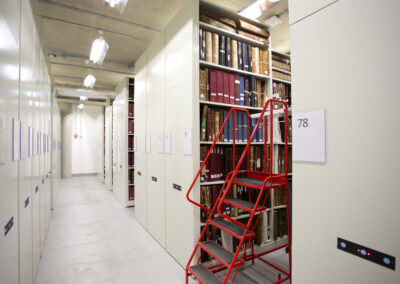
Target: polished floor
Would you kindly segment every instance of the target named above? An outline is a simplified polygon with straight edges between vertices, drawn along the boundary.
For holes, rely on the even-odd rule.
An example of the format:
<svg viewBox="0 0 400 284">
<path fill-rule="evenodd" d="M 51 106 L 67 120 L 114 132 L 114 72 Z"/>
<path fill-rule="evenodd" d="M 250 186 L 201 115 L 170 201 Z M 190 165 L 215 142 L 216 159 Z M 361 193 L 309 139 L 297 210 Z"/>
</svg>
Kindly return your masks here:
<svg viewBox="0 0 400 284">
<path fill-rule="evenodd" d="M 134 208 L 123 208 L 120 204 L 96 177 L 91 177 L 76 177 L 62 180 L 61 185 L 55 196 L 55 210 L 53 211 L 43 255 L 36 278 L 36 284 L 84 284 L 88 283 L 109 284 L 136 283 L 140 284 L 153 283 L 185 283 L 185 271 L 141 226 L 134 218 Z M 275 274 L 262 264 L 258 263 L 239 273 L 236 283 L 271 283 L 277 279 Z M 286 255 L 282 250 L 269 255 L 270 260 L 285 266 Z M 191 279 L 190 283 L 198 283 Z"/>
</svg>

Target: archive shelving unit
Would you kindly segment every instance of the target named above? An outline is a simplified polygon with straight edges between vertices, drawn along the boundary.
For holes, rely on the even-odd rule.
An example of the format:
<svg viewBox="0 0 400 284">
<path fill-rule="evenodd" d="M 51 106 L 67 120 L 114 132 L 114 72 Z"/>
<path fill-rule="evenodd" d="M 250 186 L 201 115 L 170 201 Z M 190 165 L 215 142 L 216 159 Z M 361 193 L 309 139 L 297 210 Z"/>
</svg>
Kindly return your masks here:
<svg viewBox="0 0 400 284">
<path fill-rule="evenodd" d="M 200 22 L 200 7 L 237 19 L 244 19 L 237 15 L 205 2 L 194 0 L 186 0 L 180 9 L 166 26 L 155 38 L 148 48 L 135 64 L 135 136 L 138 142 L 135 154 L 135 195 L 136 217 L 139 222 L 154 238 L 163 247 L 184 267 L 200 235 L 200 210 L 187 202 L 185 195 L 200 165 L 200 146 L 210 142 L 200 141 L 200 110 L 203 105 L 228 109 L 233 105 L 199 100 L 200 68 L 211 68 L 246 76 L 250 75 L 265 82 L 266 98 L 272 98 L 271 55 L 270 47 L 252 39 Z M 241 41 L 257 46 L 261 46 L 269 49 L 269 75 L 257 74 L 199 60 L 199 29 L 207 29 L 213 32 L 219 32 Z M 223 183 L 223 181 L 205 183 L 197 182 L 192 193 L 192 199 L 200 203 L 200 185 Z M 262 111 L 257 107 L 243 107 L 253 114 Z M 266 240 L 263 245 L 275 245 L 270 242 Z M 227 145 L 224 141 L 217 145 Z M 259 24 L 245 19 L 254 25 Z M 185 139 L 188 134 L 190 139 Z"/>
</svg>

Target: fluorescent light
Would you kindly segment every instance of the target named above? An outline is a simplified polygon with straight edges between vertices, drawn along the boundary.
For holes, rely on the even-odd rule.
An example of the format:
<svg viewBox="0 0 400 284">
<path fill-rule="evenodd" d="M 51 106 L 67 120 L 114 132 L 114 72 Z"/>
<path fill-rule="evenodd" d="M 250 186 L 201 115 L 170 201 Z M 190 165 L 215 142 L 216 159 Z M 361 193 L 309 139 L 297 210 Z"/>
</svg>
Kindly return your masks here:
<svg viewBox="0 0 400 284">
<path fill-rule="evenodd" d="M 83 101 L 87 101 L 88 99 L 88 97 L 84 96 L 80 96 L 80 100 Z"/>
<path fill-rule="evenodd" d="M 257 0 L 257 1 L 250 5 L 238 14 L 244 17 L 252 19 L 256 19 L 263 14 L 262 13 L 260 6 L 261 3 L 265 2 L 265 0 Z"/>
<path fill-rule="evenodd" d="M 282 23 L 282 19 L 281 21 L 280 17 L 276 16 L 271 16 L 273 17 L 268 18 L 264 23 L 269 26 L 272 27 L 276 26 Z"/>
<path fill-rule="evenodd" d="M 276 3 L 280 1 L 281 0 L 269 0 L 269 2 Z"/>
<path fill-rule="evenodd" d="M 84 86 L 88 88 L 92 89 L 95 83 L 96 79 L 92 74 L 90 74 L 86 76 L 84 80 Z M 83 97 L 85 96 L 81 96 L 81 100 L 82 98 Z M 86 99 L 88 98 L 86 97 L 85 97 Z"/>
<path fill-rule="evenodd" d="M 107 5 L 108 5 L 112 8 L 114 8 L 118 9 L 121 14 L 122 14 L 127 4 L 128 0 L 104 0 L 104 4 Z"/>
<path fill-rule="evenodd" d="M 78 107 L 81 111 L 84 107 L 84 105 L 83 104 L 79 104 Z"/>
<path fill-rule="evenodd" d="M 93 41 L 90 56 L 90 60 L 95 63 L 102 64 L 109 48 L 109 45 L 101 36 Z"/>
</svg>

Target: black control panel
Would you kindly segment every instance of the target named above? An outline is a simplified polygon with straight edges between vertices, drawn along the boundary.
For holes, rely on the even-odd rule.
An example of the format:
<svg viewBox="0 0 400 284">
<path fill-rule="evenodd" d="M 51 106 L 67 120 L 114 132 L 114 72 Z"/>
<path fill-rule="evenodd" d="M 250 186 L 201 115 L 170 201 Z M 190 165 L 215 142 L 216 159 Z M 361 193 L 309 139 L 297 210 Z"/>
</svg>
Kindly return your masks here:
<svg viewBox="0 0 400 284">
<path fill-rule="evenodd" d="M 25 200 L 24 205 L 25 209 L 29 204 L 30 200 L 29 197 Z"/>
<path fill-rule="evenodd" d="M 174 184 L 173 183 L 173 188 L 180 191 L 182 190 L 182 187 L 180 185 Z"/>
<path fill-rule="evenodd" d="M 140 177 L 142 174 L 139 170 L 137 173 Z"/>
<path fill-rule="evenodd" d="M 395 270 L 395 257 L 386 254 L 372 249 L 352 242 L 338 237 L 337 242 L 337 248 L 344 251 L 352 254 L 367 260 L 383 266 L 393 270 Z"/>
<path fill-rule="evenodd" d="M 38 185 L 37 187 L 36 185 L 35 192 L 36 193 L 37 193 L 39 189 Z"/>
<path fill-rule="evenodd" d="M 157 182 L 157 177 L 152 176 L 152 181 Z"/>
<path fill-rule="evenodd" d="M 14 217 L 12 217 L 9 221 L 4 227 L 4 235 L 6 236 L 9 232 L 13 226 L 14 224 Z"/>
</svg>

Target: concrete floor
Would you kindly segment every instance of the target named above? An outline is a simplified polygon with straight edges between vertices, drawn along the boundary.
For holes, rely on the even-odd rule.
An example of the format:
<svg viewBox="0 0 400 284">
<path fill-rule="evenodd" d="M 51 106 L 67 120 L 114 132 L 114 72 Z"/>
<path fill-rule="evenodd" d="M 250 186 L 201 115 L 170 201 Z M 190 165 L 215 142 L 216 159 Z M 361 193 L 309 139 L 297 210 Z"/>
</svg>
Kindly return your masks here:
<svg viewBox="0 0 400 284">
<path fill-rule="evenodd" d="M 55 207 L 49 229 L 43 255 L 36 279 L 36 284 L 78 284 L 94 283 L 98 284 L 141 283 L 185 283 L 185 271 L 141 226 L 134 218 L 134 208 L 124 208 L 95 176 L 89 177 L 76 177 L 62 180 L 61 185 L 55 196 Z M 252 266 L 239 273 L 236 283 L 272 283 L 271 279 L 276 281 L 276 275 L 265 265 L 258 262 L 256 266 Z M 284 267 L 288 261 L 286 255 L 282 250 L 269 255 L 268 258 Z M 191 279 L 190 283 L 198 283 Z"/>
</svg>

